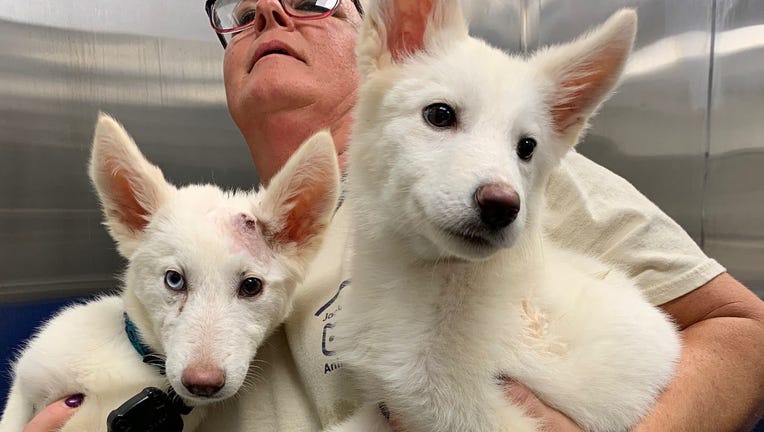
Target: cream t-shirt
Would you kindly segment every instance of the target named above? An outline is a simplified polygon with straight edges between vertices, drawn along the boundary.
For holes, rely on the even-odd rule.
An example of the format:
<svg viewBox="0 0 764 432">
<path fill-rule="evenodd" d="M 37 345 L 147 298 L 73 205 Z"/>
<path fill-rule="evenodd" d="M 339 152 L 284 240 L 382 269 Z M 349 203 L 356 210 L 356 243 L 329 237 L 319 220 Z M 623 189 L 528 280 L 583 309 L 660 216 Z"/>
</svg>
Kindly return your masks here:
<svg viewBox="0 0 764 432">
<path fill-rule="evenodd" d="M 342 311 L 342 290 L 350 289 L 348 261 L 350 253 L 348 212 L 340 208 L 331 223 L 326 241 L 309 271 L 290 318 L 259 352 L 256 365 L 260 368 L 255 386 L 244 390 L 239 398 L 213 413 L 200 429 L 204 432 L 318 431 L 341 420 L 352 412 L 358 400 L 346 371 L 338 361 L 334 349 L 334 330 Z M 599 257 L 630 274 L 653 304 L 659 305 L 690 292 L 726 270 L 721 265 L 705 255 L 683 229 L 622 178 L 577 153 L 571 152 L 551 178 L 548 186 L 544 228 L 549 238 L 558 245 Z"/>
</svg>

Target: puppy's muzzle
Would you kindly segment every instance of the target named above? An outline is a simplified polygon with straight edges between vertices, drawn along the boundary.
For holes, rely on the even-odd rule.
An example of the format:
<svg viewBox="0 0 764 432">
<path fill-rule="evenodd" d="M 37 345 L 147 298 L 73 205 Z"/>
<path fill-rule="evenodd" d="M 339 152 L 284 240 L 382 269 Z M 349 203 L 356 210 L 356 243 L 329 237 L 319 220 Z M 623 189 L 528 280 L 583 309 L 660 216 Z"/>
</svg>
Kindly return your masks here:
<svg viewBox="0 0 764 432">
<path fill-rule="evenodd" d="M 512 223 L 516 218 L 520 210 L 521 202 L 519 195 L 511 186 L 505 183 L 489 183 L 480 186 L 475 192 L 474 196 L 474 200 L 480 215 L 481 220 L 489 230 L 497 231 L 506 227 Z"/>
</svg>

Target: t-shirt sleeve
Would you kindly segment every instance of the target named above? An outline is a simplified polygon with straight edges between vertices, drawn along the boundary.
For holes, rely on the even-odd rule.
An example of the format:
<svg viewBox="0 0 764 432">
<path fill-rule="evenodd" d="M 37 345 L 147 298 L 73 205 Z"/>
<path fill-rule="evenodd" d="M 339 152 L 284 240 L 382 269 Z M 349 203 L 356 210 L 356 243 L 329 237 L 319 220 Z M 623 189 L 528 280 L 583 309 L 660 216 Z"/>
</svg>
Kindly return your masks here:
<svg viewBox="0 0 764 432">
<path fill-rule="evenodd" d="M 681 296 L 701 286 L 726 270 L 716 261 L 706 256 L 688 234 L 675 222 L 624 179 L 576 152 L 570 152 L 551 176 L 547 189 L 547 199 L 543 222 L 545 233 L 556 245 L 593 256 L 616 266 L 633 278 L 652 304 L 659 305 Z"/>
</svg>

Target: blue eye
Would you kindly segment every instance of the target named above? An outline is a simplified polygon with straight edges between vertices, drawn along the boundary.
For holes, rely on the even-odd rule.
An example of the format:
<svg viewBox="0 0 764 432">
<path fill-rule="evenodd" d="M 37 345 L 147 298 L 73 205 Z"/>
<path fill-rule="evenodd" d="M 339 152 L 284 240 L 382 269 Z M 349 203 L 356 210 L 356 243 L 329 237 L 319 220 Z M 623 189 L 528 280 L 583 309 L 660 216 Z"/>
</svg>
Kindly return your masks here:
<svg viewBox="0 0 764 432">
<path fill-rule="evenodd" d="M 168 270 L 165 275 L 164 281 L 167 288 L 174 291 L 181 291 L 185 290 L 186 286 L 186 282 L 184 276 L 178 272 L 173 270 Z"/>
</svg>

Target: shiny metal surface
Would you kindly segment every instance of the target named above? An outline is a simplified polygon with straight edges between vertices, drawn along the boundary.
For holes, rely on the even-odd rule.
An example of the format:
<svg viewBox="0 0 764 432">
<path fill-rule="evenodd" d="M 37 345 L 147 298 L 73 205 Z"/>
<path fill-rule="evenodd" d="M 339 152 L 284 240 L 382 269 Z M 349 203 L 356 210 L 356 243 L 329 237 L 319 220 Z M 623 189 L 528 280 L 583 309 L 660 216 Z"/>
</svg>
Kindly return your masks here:
<svg viewBox="0 0 764 432">
<path fill-rule="evenodd" d="M 727 266 L 731 273 L 758 291 L 759 295 L 764 297 L 764 3 L 760 0 L 718 0 L 715 10 L 715 49 L 710 117 L 710 133 L 709 160 L 705 191 L 704 222 L 706 251 Z"/>
<path fill-rule="evenodd" d="M 101 222 L 100 212 L 85 170 L 96 114 L 100 109 L 111 113 L 124 123 L 149 159 L 160 166 L 173 183 L 212 182 L 225 186 L 252 187 L 258 183 L 247 149 L 226 111 L 222 79 L 222 50 L 213 34 L 204 27 L 203 41 L 185 37 L 148 36 L 77 30 L 0 20 L 0 302 L 54 298 L 114 289 L 116 273 L 121 265 L 111 240 Z M 186 1 L 174 1 L 176 8 L 188 8 Z M 204 15 L 200 5 L 196 13 Z"/>
<path fill-rule="evenodd" d="M 10 0 L 0 0 L 0 19 L 46 27 L 101 33 L 127 34 L 156 37 L 165 37 L 205 42 L 210 42 L 209 24 L 207 17 L 203 10 L 203 2 L 176 0 L 152 1 L 127 0 L 117 1 L 89 0 L 78 0 L 74 2 L 30 0 L 26 1 Z"/>
<path fill-rule="evenodd" d="M 528 0 L 467 0 L 462 2 L 464 14 L 470 23 L 470 32 L 484 39 L 493 45 L 512 52 L 518 52 L 527 51 L 529 44 L 535 44 L 535 40 L 529 43 L 527 36 L 537 34 L 530 26 L 537 22 L 538 14 L 532 14 L 526 4 Z"/>
</svg>

